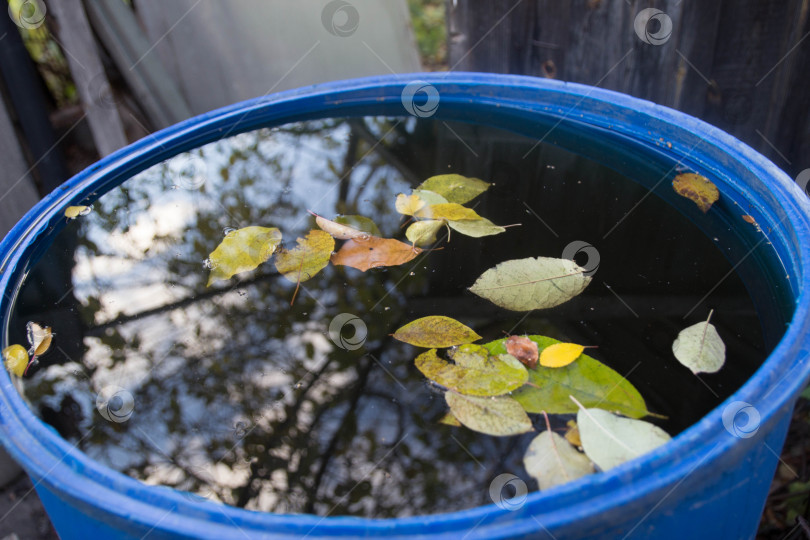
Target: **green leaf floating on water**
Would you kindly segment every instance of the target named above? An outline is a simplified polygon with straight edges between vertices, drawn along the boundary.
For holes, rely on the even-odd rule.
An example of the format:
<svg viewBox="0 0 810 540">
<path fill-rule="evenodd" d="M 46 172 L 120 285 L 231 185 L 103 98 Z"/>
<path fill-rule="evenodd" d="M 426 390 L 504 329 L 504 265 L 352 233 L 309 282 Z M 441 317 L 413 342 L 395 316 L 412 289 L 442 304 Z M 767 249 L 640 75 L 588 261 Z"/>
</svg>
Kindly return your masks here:
<svg viewBox="0 0 810 540">
<path fill-rule="evenodd" d="M 553 307 L 561 304 L 580 294 L 592 280 L 589 276 L 584 275 L 585 270 L 571 260 L 540 257 L 505 261 L 483 273 L 469 290 L 505 309 L 517 311 L 527 311 Z"/>
<path fill-rule="evenodd" d="M 531 421 L 519 403 L 507 396 L 493 397 L 478 397 L 459 394 L 448 390 L 445 394 L 445 399 L 454 417 L 464 426 L 475 431 L 496 436 L 509 436 L 527 432 L 533 429 Z"/>
<path fill-rule="evenodd" d="M 207 287 L 217 280 L 227 280 L 236 274 L 252 270 L 270 258 L 281 241 L 282 235 L 278 228 L 270 228 L 255 226 L 250 226 L 230 232 L 210 255 L 207 263 L 211 268 Z"/>
<path fill-rule="evenodd" d="M 513 397 L 530 413 L 540 413 L 544 410 L 551 414 L 577 413 L 577 406 L 570 400 L 569 395 L 573 396 L 587 407 L 597 407 L 618 412 L 633 418 L 640 418 L 650 414 L 643 399 L 638 390 L 617 372 L 586 354 L 582 354 L 575 362 L 563 367 L 553 368 L 539 367 L 528 370 L 529 376 L 528 382 L 536 386 L 526 385 L 513 392 Z M 536 335 L 532 335 L 527 338 L 537 343 L 540 354 L 546 347 L 562 342 L 552 338 Z M 483 345 L 494 355 L 506 353 L 506 337 Z"/>
<path fill-rule="evenodd" d="M 437 233 L 444 225 L 444 220 L 425 220 L 413 222 L 406 231 L 406 238 L 416 246 L 423 246 L 433 244 L 436 240 Z"/>
<path fill-rule="evenodd" d="M 417 189 L 431 191 L 439 194 L 446 198 L 448 202 L 463 204 L 473 199 L 487 190 L 490 186 L 490 184 L 479 179 L 466 177 L 458 174 L 446 174 L 431 177 L 424 181 Z"/>
<path fill-rule="evenodd" d="M 709 323 L 711 312 L 706 321 L 695 324 L 681 331 L 672 346 L 673 353 L 680 363 L 687 367 L 695 374 L 702 372 L 707 373 L 714 373 L 724 367 L 726 348 L 714 325 Z"/>
<path fill-rule="evenodd" d="M 499 234 L 507 230 L 503 227 L 495 224 L 485 218 L 474 220 L 467 220 L 449 221 L 448 224 L 452 229 L 464 235 L 476 238 Z"/>
<path fill-rule="evenodd" d="M 590 459 L 603 470 L 607 470 L 635 458 L 660 446 L 672 439 L 663 429 L 645 421 L 621 417 L 601 409 L 582 407 L 577 414 L 577 423 L 584 450 Z"/>
<path fill-rule="evenodd" d="M 474 342 L 482 338 L 475 331 L 452 318 L 443 316 L 428 316 L 413 321 L 396 330 L 392 337 L 400 341 L 423 348 L 442 348 Z"/>
<path fill-rule="evenodd" d="M 568 482 L 594 472 L 594 467 L 590 460 L 585 455 L 578 451 L 564 438 L 556 433 L 546 430 L 541 433 L 532 440 L 523 458 L 524 466 L 528 474 L 537 480 L 541 491 L 545 490 Z"/>
<path fill-rule="evenodd" d="M 415 366 L 429 379 L 444 387 L 466 395 L 479 396 L 496 396 L 508 393 L 522 386 L 528 379 L 527 369 L 511 355 L 503 354 L 497 357 L 489 356 L 482 356 L 475 366 L 470 363 L 463 365 L 452 363 L 437 356 L 436 349 L 432 349 L 416 357 Z"/>
<path fill-rule="evenodd" d="M 412 195 L 415 195 L 427 205 L 440 204 L 448 203 L 449 201 L 441 195 L 435 192 L 429 190 L 421 189 L 412 189 Z"/>
</svg>

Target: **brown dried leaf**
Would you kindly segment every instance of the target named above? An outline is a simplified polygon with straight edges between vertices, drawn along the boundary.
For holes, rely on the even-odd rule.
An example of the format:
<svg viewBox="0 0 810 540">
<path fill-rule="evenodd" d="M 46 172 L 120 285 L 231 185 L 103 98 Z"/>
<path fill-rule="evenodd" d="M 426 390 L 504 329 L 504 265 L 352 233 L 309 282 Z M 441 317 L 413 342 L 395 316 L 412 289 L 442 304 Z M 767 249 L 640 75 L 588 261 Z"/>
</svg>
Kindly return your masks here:
<svg viewBox="0 0 810 540">
<path fill-rule="evenodd" d="M 692 173 L 683 173 L 676 176 L 672 183 L 675 191 L 680 195 L 693 201 L 703 213 L 707 213 L 713 203 L 719 199 L 720 193 L 716 186 L 707 178 L 701 175 Z"/>
<path fill-rule="evenodd" d="M 401 265 L 412 260 L 423 251 L 421 248 L 412 246 L 394 239 L 386 239 L 368 235 L 367 239 L 359 237 L 347 241 L 331 258 L 332 263 L 336 265 L 346 265 L 364 271 L 372 268 Z"/>
<path fill-rule="evenodd" d="M 537 367 L 539 355 L 537 343 L 525 336 L 510 336 L 505 343 L 507 352 L 516 358 L 528 368 L 533 369 Z"/>
</svg>

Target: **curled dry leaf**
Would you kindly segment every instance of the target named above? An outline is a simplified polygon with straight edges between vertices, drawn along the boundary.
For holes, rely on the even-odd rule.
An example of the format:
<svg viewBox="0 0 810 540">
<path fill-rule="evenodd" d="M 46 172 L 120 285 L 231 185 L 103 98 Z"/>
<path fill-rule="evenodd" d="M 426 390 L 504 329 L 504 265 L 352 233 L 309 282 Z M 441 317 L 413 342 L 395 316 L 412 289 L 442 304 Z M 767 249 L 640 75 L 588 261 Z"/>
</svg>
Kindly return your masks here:
<svg viewBox="0 0 810 540">
<path fill-rule="evenodd" d="M 316 219 L 316 224 L 324 231 L 328 233 L 333 237 L 337 239 L 344 240 L 361 237 L 366 237 L 370 236 L 369 233 L 338 222 L 329 220 L 312 212 L 310 212 Z"/>
<path fill-rule="evenodd" d="M 475 331 L 452 318 L 443 316 L 428 316 L 413 321 L 399 328 L 393 335 L 394 339 L 413 345 L 426 348 L 442 348 L 471 343 L 482 338 Z"/>
<path fill-rule="evenodd" d="M 593 464 L 586 456 L 577 450 L 565 438 L 547 429 L 541 433 L 532 440 L 523 458 L 523 462 L 528 474 L 537 480 L 540 490 L 546 490 L 571 481 L 594 472 Z"/>
<path fill-rule="evenodd" d="M 78 206 L 69 206 L 65 209 L 64 214 L 66 218 L 70 219 L 74 219 L 80 216 L 88 215 L 93 209 L 89 206 L 80 205 Z"/>
<path fill-rule="evenodd" d="M 584 346 L 572 343 L 559 343 L 548 346 L 544 349 L 539 359 L 541 366 L 552 368 L 557 368 L 567 366 L 576 360 L 583 352 L 585 348 Z"/>
<path fill-rule="evenodd" d="M 30 345 L 29 354 L 33 356 L 40 356 L 49 350 L 52 342 L 53 335 L 51 327 L 44 327 L 35 322 L 27 322 L 26 329 L 27 339 Z"/>
<path fill-rule="evenodd" d="M 373 236 L 382 236 L 379 228 L 372 220 L 366 217 L 358 215 L 343 215 L 341 216 L 337 216 L 333 221 L 335 222 L 369 234 Z"/>
<path fill-rule="evenodd" d="M 710 324 L 711 311 L 706 321 L 695 324 L 681 331 L 672 345 L 673 353 L 679 362 L 690 369 L 694 374 L 701 373 L 714 373 L 724 367 L 726 348 L 714 325 Z"/>
<path fill-rule="evenodd" d="M 413 260 L 423 249 L 392 239 L 387 239 L 371 236 L 367 238 L 357 238 L 346 241 L 339 251 L 332 256 L 331 260 L 333 264 L 350 266 L 363 271 L 373 268 L 399 265 Z"/>
<path fill-rule="evenodd" d="M 680 195 L 693 201 L 702 212 L 706 213 L 715 202 L 719 199 L 720 193 L 716 186 L 707 177 L 693 173 L 683 173 L 676 176 L 672 184 L 675 191 Z"/>
<path fill-rule="evenodd" d="M 255 269 L 273 255 L 282 238 L 282 234 L 278 228 L 270 228 L 255 226 L 250 226 L 230 232 L 210 255 L 207 263 L 211 269 L 207 286 L 218 280 L 226 280 L 237 274 Z"/>
<path fill-rule="evenodd" d="M 417 189 L 428 190 L 440 194 L 449 202 L 463 204 L 473 199 L 487 190 L 491 185 L 477 178 L 471 178 L 456 174 L 446 174 L 431 177 L 424 181 Z"/>
<path fill-rule="evenodd" d="M 304 282 L 312 278 L 327 265 L 335 245 L 334 240 L 330 234 L 321 230 L 312 230 L 303 238 L 298 238 L 296 248 L 280 251 L 275 261 L 276 268 L 285 278 L 294 283 Z"/>
<path fill-rule="evenodd" d="M 506 351 L 516 358 L 530 369 L 536 368 L 538 363 L 538 344 L 527 337 L 523 336 L 511 336 L 505 340 Z"/>
<path fill-rule="evenodd" d="M 476 397 L 449 391 L 445 393 L 446 402 L 455 418 L 467 428 L 483 433 L 496 436 L 509 436 L 532 431 L 533 427 L 530 419 L 518 402 L 508 396 L 490 397 Z"/>
<path fill-rule="evenodd" d="M 578 407 L 568 397 L 572 395 L 587 406 L 604 408 L 620 412 L 627 416 L 639 418 L 650 414 L 641 395 L 635 387 L 617 372 L 590 356 L 583 354 L 577 361 L 562 368 L 547 368 L 540 366 L 535 369 L 528 370 L 530 384 L 526 384 L 513 392 L 513 396 L 530 413 L 539 413 L 545 411 L 551 414 L 575 413 Z M 536 342 L 540 353 L 547 347 L 561 342 L 555 339 L 538 335 L 529 335 L 529 339 Z M 494 356 L 506 352 L 505 338 L 482 345 Z"/>
<path fill-rule="evenodd" d="M 2 352 L 5 366 L 8 371 L 19 377 L 23 376 L 29 363 L 29 356 L 27 350 L 21 345 L 16 344 L 6 347 Z"/>
<path fill-rule="evenodd" d="M 567 301 L 581 293 L 590 282 L 591 277 L 584 275 L 585 270 L 569 259 L 558 259 L 542 257 L 505 261 L 483 273 L 469 290 L 505 309 L 517 311 L 526 311 L 554 307 Z"/>
<path fill-rule="evenodd" d="M 591 460 L 604 471 L 640 456 L 668 442 L 671 438 L 666 432 L 657 426 L 645 421 L 621 417 L 604 410 L 596 408 L 586 408 L 579 404 L 579 410 L 577 414 L 577 422 L 584 451 Z"/>
<path fill-rule="evenodd" d="M 523 385 L 528 379 L 526 368 L 510 355 L 501 355 L 497 357 L 484 357 L 483 361 L 476 367 L 464 366 L 452 363 L 437 356 L 436 349 L 432 349 L 416 357 L 415 366 L 429 379 L 444 387 L 466 395 L 481 396 L 496 396 L 510 392 Z"/>
</svg>

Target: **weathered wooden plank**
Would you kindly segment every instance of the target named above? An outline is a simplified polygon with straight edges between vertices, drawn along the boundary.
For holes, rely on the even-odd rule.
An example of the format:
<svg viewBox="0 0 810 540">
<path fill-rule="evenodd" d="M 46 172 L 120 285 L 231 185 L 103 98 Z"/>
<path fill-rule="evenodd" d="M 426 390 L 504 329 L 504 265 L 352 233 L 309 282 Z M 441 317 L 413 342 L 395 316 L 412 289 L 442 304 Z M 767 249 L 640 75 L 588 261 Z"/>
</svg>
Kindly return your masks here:
<svg viewBox="0 0 810 540">
<path fill-rule="evenodd" d="M 119 0 L 84 0 L 86 11 L 93 28 L 115 61 L 125 79 L 148 116 L 153 128 L 162 128 L 190 117 L 192 113 L 169 73 L 162 65 L 157 55 L 152 54 L 154 47 L 145 37 L 129 7 Z"/>
<path fill-rule="evenodd" d="M 0 169 L 0 237 L 4 236 L 24 214 L 30 208 L 35 205 L 39 198 L 30 175 L 30 171 L 21 149 L 12 123 L 8 115 L 2 100 L 0 98 L 0 146 L 3 150 L 3 165 Z"/>
<path fill-rule="evenodd" d="M 96 148 L 101 156 L 105 156 L 127 144 L 123 126 L 117 110 L 111 97 L 111 90 L 97 51 L 81 0 L 62 0 L 51 5 L 51 13 L 56 17 L 58 32 L 83 108 L 88 120 Z"/>
</svg>

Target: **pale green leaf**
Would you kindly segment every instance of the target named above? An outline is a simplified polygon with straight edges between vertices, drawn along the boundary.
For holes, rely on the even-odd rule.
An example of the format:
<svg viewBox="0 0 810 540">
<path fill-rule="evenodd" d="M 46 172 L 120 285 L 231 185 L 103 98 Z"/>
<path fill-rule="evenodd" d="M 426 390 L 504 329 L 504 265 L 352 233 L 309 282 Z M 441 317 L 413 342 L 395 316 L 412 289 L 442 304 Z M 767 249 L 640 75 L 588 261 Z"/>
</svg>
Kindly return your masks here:
<svg viewBox="0 0 810 540">
<path fill-rule="evenodd" d="M 316 224 L 324 231 L 328 233 L 333 237 L 337 239 L 344 240 L 359 238 L 367 238 L 371 236 L 369 233 L 341 223 L 327 219 L 311 212 L 310 213 L 316 217 Z"/>
<path fill-rule="evenodd" d="M 604 410 L 596 408 L 580 408 L 577 414 L 577 423 L 584 450 L 588 457 L 603 470 L 607 470 L 644 454 L 670 441 L 671 437 L 663 430 L 657 426 L 645 421 L 621 417 Z"/>
<path fill-rule="evenodd" d="M 673 353 L 680 363 L 687 367 L 695 374 L 702 372 L 707 373 L 714 373 L 724 367 L 726 348 L 715 327 L 708 320 L 688 327 L 681 331 L 672 345 Z"/>
<path fill-rule="evenodd" d="M 592 463 L 585 455 L 574 448 L 566 439 L 551 431 L 544 431 L 532 440 L 523 458 L 524 466 L 528 474 L 537 480 L 540 490 L 545 490 L 571 481 L 594 472 L 594 467 Z"/>
<path fill-rule="evenodd" d="M 475 220 L 469 220 L 449 221 L 448 224 L 452 229 L 464 235 L 476 238 L 499 234 L 507 230 L 503 227 L 496 225 L 486 218 L 482 218 Z"/>
<path fill-rule="evenodd" d="M 289 250 L 282 250 L 276 258 L 275 265 L 278 271 L 288 280 L 295 283 L 307 281 L 313 277 L 328 264 L 335 245 L 333 237 L 327 232 L 320 230 L 311 230 L 305 238 L 298 238 L 296 247 Z"/>
<path fill-rule="evenodd" d="M 585 270 L 569 259 L 558 259 L 542 257 L 505 261 L 483 273 L 469 290 L 505 309 L 517 311 L 527 311 L 553 307 L 563 303 L 580 294 L 590 282 L 591 277 L 584 275 Z"/>
<path fill-rule="evenodd" d="M 420 189 L 414 189 L 411 194 L 418 197 L 428 205 L 448 203 L 449 201 L 439 194 L 432 191 Z"/>
<path fill-rule="evenodd" d="M 425 220 L 421 221 L 417 221 L 411 224 L 406 231 L 406 235 L 407 239 L 417 246 L 422 246 L 431 244 L 435 242 L 437 233 L 444 225 L 444 221 L 438 220 Z"/>
<path fill-rule="evenodd" d="M 441 348 L 473 342 L 482 338 L 475 331 L 452 318 L 443 316 L 428 316 L 413 321 L 399 328 L 392 336 L 396 339 L 415 346 L 427 348 Z"/>
<path fill-rule="evenodd" d="M 527 381 L 528 375 L 526 368 L 510 355 L 501 355 L 497 357 L 489 357 L 477 367 L 463 366 L 452 363 L 437 356 L 435 348 L 417 356 L 415 362 L 417 368 L 429 379 L 444 387 L 466 395 L 483 396 L 496 396 L 510 392 L 521 386 Z"/>
<path fill-rule="evenodd" d="M 454 417 L 467 428 L 483 433 L 496 436 L 509 436 L 527 432 L 533 430 L 531 421 L 522 408 L 515 400 L 508 396 L 492 397 L 478 397 L 459 394 L 448 390 L 445 394 L 445 399 Z"/>
<path fill-rule="evenodd" d="M 250 226 L 230 232 L 210 255 L 207 264 L 211 269 L 207 285 L 210 286 L 215 280 L 226 280 L 239 273 L 253 270 L 272 256 L 282 239 L 282 235 L 279 229 L 254 226 Z"/>
<path fill-rule="evenodd" d="M 473 199 L 487 190 L 491 184 L 476 178 L 471 178 L 456 174 L 446 174 L 431 177 L 424 181 L 417 189 L 426 190 L 435 192 L 445 197 L 447 201 L 456 203 L 463 204 Z"/>
<path fill-rule="evenodd" d="M 588 355 L 583 354 L 574 362 L 561 368 L 548 368 L 539 366 L 535 369 L 528 370 L 530 385 L 525 385 L 514 392 L 513 397 L 530 413 L 540 413 L 544 410 L 551 414 L 573 413 L 577 411 L 576 405 L 570 400 L 569 395 L 573 396 L 587 407 L 598 407 L 613 411 L 617 411 L 627 416 L 639 418 L 649 414 L 644 400 L 636 388 L 617 372 Z M 562 342 L 552 338 L 536 335 L 532 335 L 527 338 L 537 343 L 540 354 L 546 347 Z M 505 354 L 507 337 L 483 345 L 494 355 Z"/>
</svg>

